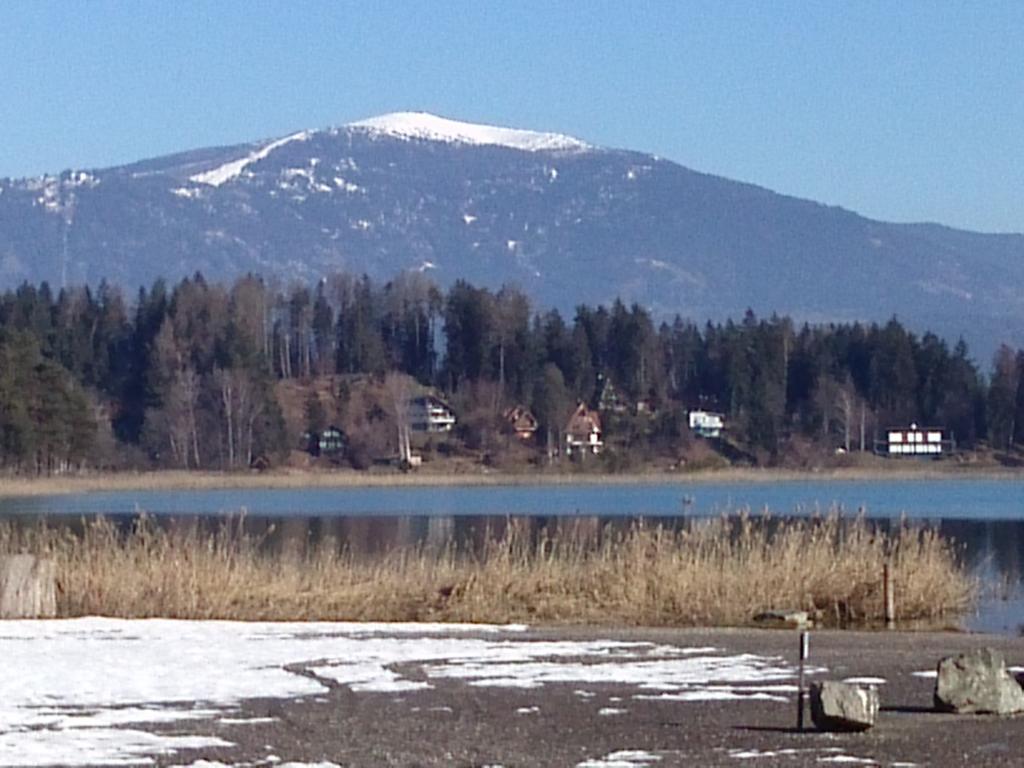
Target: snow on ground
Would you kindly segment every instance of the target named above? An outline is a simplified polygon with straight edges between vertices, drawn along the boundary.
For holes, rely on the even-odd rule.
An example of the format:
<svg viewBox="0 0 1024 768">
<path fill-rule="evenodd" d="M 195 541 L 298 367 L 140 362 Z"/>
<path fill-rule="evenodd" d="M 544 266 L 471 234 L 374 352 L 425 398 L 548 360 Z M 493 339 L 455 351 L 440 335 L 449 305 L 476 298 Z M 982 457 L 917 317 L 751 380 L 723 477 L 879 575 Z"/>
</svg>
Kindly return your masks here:
<svg viewBox="0 0 1024 768">
<path fill-rule="evenodd" d="M 657 761 L 661 760 L 660 756 L 655 755 L 645 751 L 637 750 L 619 750 L 597 759 L 587 760 L 577 764 L 576 768 L 640 768 L 648 766 Z"/>
<path fill-rule="evenodd" d="M 738 760 L 750 760 L 788 758 L 793 758 L 803 755 L 824 755 L 817 757 L 817 762 L 829 761 L 836 756 L 841 756 L 842 750 L 837 747 L 813 747 L 804 749 L 788 748 L 769 750 L 735 748 L 727 749 L 728 757 Z"/>
<path fill-rule="evenodd" d="M 271 142 L 241 158 L 224 164 L 213 169 L 191 176 L 191 181 L 212 186 L 219 186 L 236 177 L 249 165 L 265 158 L 277 148 L 294 141 L 306 141 L 311 134 L 307 131 L 302 131 Z"/>
<path fill-rule="evenodd" d="M 586 151 L 593 147 L 577 139 L 563 134 L 539 132 L 457 121 L 448 119 L 424 112 L 396 112 L 348 124 L 347 128 L 354 129 L 406 139 L 415 139 L 467 144 L 502 146 L 525 151 Z"/>
<path fill-rule="evenodd" d="M 287 698 L 322 695 L 331 680 L 356 691 L 410 694 L 455 679 L 471 685 L 538 689 L 550 683 L 627 685 L 635 688 L 637 698 L 651 696 L 685 700 L 778 698 L 778 692 L 791 692 L 794 669 L 780 659 L 746 654 L 726 655 L 713 648 L 604 640 L 576 641 L 537 641 L 522 637 L 523 626 L 400 624 L 205 622 L 87 618 L 72 620 L 0 622 L 0 653 L 5 662 L 5 674 L 0 677 L 0 764 L 10 766 L 124 764 L 148 762 L 147 756 L 188 749 L 231 745 L 222 739 L 187 735 L 189 721 L 215 721 L 246 726 L 237 709 L 246 698 Z M 175 736 L 149 733 L 139 727 L 143 724 L 175 724 Z M 395 666 L 410 663 L 418 670 L 416 681 L 402 677 Z"/>
</svg>

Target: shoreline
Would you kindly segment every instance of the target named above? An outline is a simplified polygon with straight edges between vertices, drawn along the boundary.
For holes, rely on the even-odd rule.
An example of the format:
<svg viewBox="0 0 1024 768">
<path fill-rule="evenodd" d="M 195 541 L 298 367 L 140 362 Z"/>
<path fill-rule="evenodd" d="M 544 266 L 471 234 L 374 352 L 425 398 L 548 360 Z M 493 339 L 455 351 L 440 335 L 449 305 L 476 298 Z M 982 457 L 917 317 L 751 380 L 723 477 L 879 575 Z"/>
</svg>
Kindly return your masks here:
<svg viewBox="0 0 1024 768">
<path fill-rule="evenodd" d="M 133 473 L 103 473 L 54 477 L 0 477 L 0 498 L 140 490 L 159 491 L 195 491 L 221 489 L 360 488 L 411 487 L 483 487 L 588 485 L 592 486 L 737 484 L 812 481 L 858 482 L 975 480 L 1024 481 L 1024 470 L 993 467 L 900 467 L 891 469 L 841 468 L 817 470 L 796 470 L 761 468 L 743 468 L 689 472 L 639 472 L 616 474 L 490 472 L 472 473 L 447 472 L 383 473 L 349 470 L 329 471 L 283 470 L 261 473 L 231 473 L 170 470 Z"/>
<path fill-rule="evenodd" d="M 11 668 L 24 684 L 11 687 L 8 710 L 14 723 L 39 719 L 36 704 L 43 695 L 58 713 L 51 728 L 10 730 L 0 752 L 0 762 L 13 763 L 29 749 L 47 764 L 67 764 L 87 744 L 101 738 L 110 764 L 151 757 L 156 765 L 261 765 L 271 750 L 281 764 L 333 766 L 325 757 L 350 765 L 441 767 L 455 765 L 725 766 L 761 765 L 815 768 L 836 763 L 877 766 L 1014 765 L 1020 718 L 946 714 L 933 708 L 934 679 L 925 676 L 946 656 L 992 646 L 1012 665 L 1024 660 L 1024 642 L 1019 638 L 901 632 L 816 631 L 810 643 L 808 680 L 859 678 L 876 686 L 883 705 L 874 728 L 865 733 L 794 729 L 798 667 L 796 634 L 790 631 L 593 626 L 451 627 L 400 625 L 375 625 L 367 635 L 357 623 L 315 626 L 129 622 L 93 618 L 45 625 L 11 622 L 0 650 L 24 660 Z M 93 702 L 97 717 L 117 720 L 102 732 L 80 717 L 81 690 L 97 678 L 106 681 L 105 698 Z M 177 672 L 155 676 L 147 686 L 123 670 L 151 670 L 152 647 L 162 649 L 161 663 Z M 74 657 L 62 651 L 67 643 L 99 643 L 118 652 Z M 164 721 L 125 724 L 124 712 L 168 712 Z M 639 678 L 636 669 L 653 649 L 663 658 Z M 200 740 L 171 752 L 154 751 L 183 736 Z M 309 680 L 313 691 L 282 689 L 283 681 Z M 42 676 L 34 671 L 57 664 L 63 675 Z M 444 667 L 437 662 L 439 644 L 451 649 Z M 142 733 L 152 747 L 148 755 L 137 749 Z M 502 650 L 478 659 L 480 647 Z M 342 663 L 352 658 L 367 661 L 353 668 Z"/>
</svg>

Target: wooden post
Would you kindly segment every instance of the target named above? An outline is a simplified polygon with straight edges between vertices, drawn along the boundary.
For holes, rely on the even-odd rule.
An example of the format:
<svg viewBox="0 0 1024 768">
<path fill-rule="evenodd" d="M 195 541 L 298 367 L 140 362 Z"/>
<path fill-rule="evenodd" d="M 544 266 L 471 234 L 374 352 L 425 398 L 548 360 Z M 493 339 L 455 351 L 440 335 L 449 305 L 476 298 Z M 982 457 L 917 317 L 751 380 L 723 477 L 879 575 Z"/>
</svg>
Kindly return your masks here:
<svg viewBox="0 0 1024 768">
<path fill-rule="evenodd" d="M 56 616 L 56 581 L 54 564 L 52 560 L 39 559 L 31 555 L 12 555 L 0 558 L 0 619 L 49 618 Z"/>
<path fill-rule="evenodd" d="M 800 637 L 797 707 L 797 730 L 801 732 L 804 728 L 804 710 L 805 688 L 805 662 L 809 654 L 809 632 L 802 631 Z"/>
<path fill-rule="evenodd" d="M 890 562 L 887 561 L 883 567 L 884 614 L 886 629 L 893 629 L 895 625 L 895 603 Z"/>
</svg>

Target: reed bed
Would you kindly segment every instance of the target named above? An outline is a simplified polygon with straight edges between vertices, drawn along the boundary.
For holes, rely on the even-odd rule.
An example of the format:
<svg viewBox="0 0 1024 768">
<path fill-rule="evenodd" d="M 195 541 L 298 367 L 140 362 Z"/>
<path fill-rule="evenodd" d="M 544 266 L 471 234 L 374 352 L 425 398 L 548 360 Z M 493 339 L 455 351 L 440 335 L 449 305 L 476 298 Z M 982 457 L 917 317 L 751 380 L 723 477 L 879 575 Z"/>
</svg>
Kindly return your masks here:
<svg viewBox="0 0 1024 768">
<path fill-rule="evenodd" d="M 424 469 L 410 474 L 347 470 L 338 471 L 278 470 L 262 473 L 167 470 L 144 472 L 106 472 L 38 477 L 0 474 L 0 498 L 18 496 L 25 497 L 100 491 L 141 490 L 202 490 L 226 488 L 264 489 L 269 488 L 434 487 L 533 485 L 633 485 L 729 483 L 772 483 L 806 479 L 839 479 L 857 481 L 900 480 L 923 480 L 936 481 L 966 477 L 1019 482 L 1024 474 L 1018 469 L 941 464 L 937 467 L 915 464 L 881 464 L 870 468 L 838 468 L 821 471 L 751 468 L 727 468 L 686 472 L 657 470 L 604 474 L 567 471 L 538 472 L 532 467 L 524 467 L 522 471 L 452 472 L 444 468 Z"/>
<path fill-rule="evenodd" d="M 354 554 L 330 539 L 304 550 L 269 551 L 263 539 L 244 532 L 240 521 L 227 521 L 212 533 L 196 525 L 162 527 L 143 517 L 126 530 L 102 518 L 74 531 L 65 526 L 0 524 L 0 553 L 24 552 L 52 558 L 58 567 L 58 614 L 203 619 L 517 622 L 646 625 L 743 625 L 763 609 L 805 609 L 829 624 L 862 626 L 881 621 L 883 614 L 882 565 L 889 561 L 896 591 L 898 620 L 952 622 L 969 608 L 978 588 L 957 557 L 955 545 L 930 528 L 902 524 L 889 531 L 867 521 L 832 515 L 804 521 L 742 516 L 698 522 L 681 531 L 639 523 L 625 529 L 570 523 L 553 532 L 536 532 L 514 518 L 500 535 L 489 536 L 471 551 L 417 546 L 370 557 Z"/>
</svg>

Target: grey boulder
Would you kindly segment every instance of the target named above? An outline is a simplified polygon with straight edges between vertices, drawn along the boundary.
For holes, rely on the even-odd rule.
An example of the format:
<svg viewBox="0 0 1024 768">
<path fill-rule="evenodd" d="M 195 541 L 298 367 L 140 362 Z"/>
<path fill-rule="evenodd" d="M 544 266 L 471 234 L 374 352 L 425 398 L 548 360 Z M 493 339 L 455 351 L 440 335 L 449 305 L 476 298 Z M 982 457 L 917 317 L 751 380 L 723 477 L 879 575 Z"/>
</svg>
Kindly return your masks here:
<svg viewBox="0 0 1024 768">
<path fill-rule="evenodd" d="M 812 683 L 810 687 L 811 718 L 814 724 L 819 730 L 832 731 L 860 731 L 868 729 L 874 725 L 879 710 L 880 702 L 878 692 L 874 687 L 834 681 L 824 681 L 819 683 Z"/>
<path fill-rule="evenodd" d="M 1024 711 L 1024 690 L 1014 677 L 1007 671 L 1004 658 L 1000 652 L 989 647 L 945 658 L 939 662 L 934 696 L 935 708 L 943 711 L 961 713 L 989 713 L 1001 715 L 1015 714 Z"/>
<path fill-rule="evenodd" d="M 753 621 L 761 625 L 772 627 L 784 628 L 796 628 L 800 629 L 808 627 L 811 623 L 811 619 L 808 612 L 800 610 L 768 610 L 758 613 L 753 617 Z"/>
</svg>

